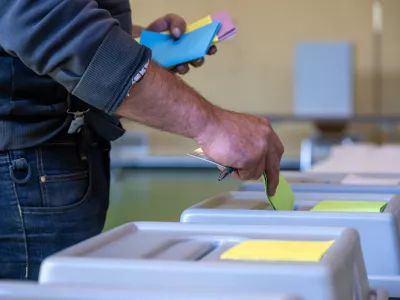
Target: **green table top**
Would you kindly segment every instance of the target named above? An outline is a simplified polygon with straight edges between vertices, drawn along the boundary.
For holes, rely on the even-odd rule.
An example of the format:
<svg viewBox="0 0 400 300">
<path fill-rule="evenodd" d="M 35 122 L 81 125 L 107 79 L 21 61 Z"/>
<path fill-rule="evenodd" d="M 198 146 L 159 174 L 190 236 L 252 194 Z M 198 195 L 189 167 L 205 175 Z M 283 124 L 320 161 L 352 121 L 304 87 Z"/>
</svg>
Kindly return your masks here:
<svg viewBox="0 0 400 300">
<path fill-rule="evenodd" d="M 218 169 L 137 169 L 118 169 L 113 172 L 110 199 L 110 205 L 105 230 L 118 226 L 127 222 L 140 221 L 178 221 L 183 210 L 207 198 L 220 193 L 237 190 L 242 182 L 232 178 L 227 178 L 221 182 L 217 180 L 219 173 Z"/>
</svg>

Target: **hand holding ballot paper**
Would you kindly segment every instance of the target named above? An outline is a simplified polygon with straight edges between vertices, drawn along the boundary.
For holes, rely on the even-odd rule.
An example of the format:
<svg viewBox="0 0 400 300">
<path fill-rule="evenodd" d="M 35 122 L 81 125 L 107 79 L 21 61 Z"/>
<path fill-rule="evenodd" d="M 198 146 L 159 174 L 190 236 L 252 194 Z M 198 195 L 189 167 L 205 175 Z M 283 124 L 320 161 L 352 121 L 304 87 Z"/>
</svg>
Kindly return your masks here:
<svg viewBox="0 0 400 300">
<path fill-rule="evenodd" d="M 269 204 L 273 210 L 294 210 L 294 194 L 290 186 L 284 177 L 280 175 L 279 178 L 279 184 L 274 196 L 268 194 L 268 181 L 267 176 L 265 172 L 263 172 L 262 177 L 266 193 L 266 198 Z M 224 166 L 212 160 L 205 155 L 201 148 L 199 148 L 188 154 L 188 155 L 208 162 L 217 166 L 223 170 L 221 174 L 230 174 L 234 172 L 238 170 L 228 166 Z"/>
<path fill-rule="evenodd" d="M 191 24 L 187 25 L 185 33 L 177 39 L 168 32 L 153 32 L 149 30 L 142 30 L 141 36 L 136 40 L 141 44 L 151 49 L 153 53 L 153 60 L 165 68 L 171 68 L 177 65 L 197 60 L 203 58 L 207 53 L 211 46 L 233 36 L 237 31 L 226 12 L 221 12 L 210 16 L 207 16 Z"/>
<path fill-rule="evenodd" d="M 268 196 L 273 196 L 278 185 L 279 177 L 280 161 L 284 150 L 281 142 L 266 118 L 228 111 L 212 105 L 206 101 L 200 101 L 198 106 L 193 106 L 192 101 L 198 98 L 190 96 L 193 90 L 187 90 L 188 93 L 173 97 L 175 103 L 177 99 L 184 104 L 190 105 L 190 111 L 199 116 L 191 119 L 191 123 L 183 128 L 170 123 L 169 126 L 174 128 L 173 132 L 182 132 L 197 142 L 206 155 L 214 161 L 224 164 L 219 167 L 224 170 L 219 179 L 221 180 L 228 175 L 244 180 L 258 179 L 264 172 L 268 178 L 267 186 Z M 233 36 L 237 31 L 225 11 L 206 17 L 184 27 L 186 32 L 178 36 L 175 31 L 183 31 L 177 22 L 184 23 L 183 19 L 176 15 L 168 15 L 156 21 L 145 30 L 139 30 L 140 34 L 136 34 L 138 42 L 152 50 L 152 58 L 155 63 L 149 64 L 150 74 L 159 67 L 171 69 L 176 66 L 180 66 L 204 57 L 212 46 Z M 164 112 L 167 105 L 163 105 L 163 114 L 158 117 L 163 118 L 172 114 L 179 115 L 180 110 L 169 111 L 169 115 Z M 157 111 L 154 107 L 158 102 L 151 106 L 152 111 Z M 195 135 L 186 132 L 195 130 Z M 169 90 L 173 91 L 172 86 L 168 85 Z M 186 114 L 183 119 L 188 121 Z"/>
</svg>

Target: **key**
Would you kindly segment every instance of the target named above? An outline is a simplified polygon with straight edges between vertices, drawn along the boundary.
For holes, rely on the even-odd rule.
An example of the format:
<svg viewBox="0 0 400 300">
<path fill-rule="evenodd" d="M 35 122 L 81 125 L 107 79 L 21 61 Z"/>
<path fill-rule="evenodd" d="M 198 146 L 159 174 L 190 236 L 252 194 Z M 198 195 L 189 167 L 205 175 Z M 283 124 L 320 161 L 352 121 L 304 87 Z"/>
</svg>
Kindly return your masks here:
<svg viewBox="0 0 400 300">
<path fill-rule="evenodd" d="M 79 112 L 68 112 L 69 114 L 73 114 L 74 116 L 73 120 L 71 122 L 70 126 L 68 130 L 68 134 L 72 134 L 79 133 L 81 129 L 81 127 L 85 124 L 84 119 L 84 114 L 88 111 L 84 112 Z"/>
<path fill-rule="evenodd" d="M 81 128 L 84 124 L 84 119 L 83 114 L 82 116 L 76 117 L 73 119 L 68 130 L 68 134 L 70 134 L 79 133 Z"/>
</svg>

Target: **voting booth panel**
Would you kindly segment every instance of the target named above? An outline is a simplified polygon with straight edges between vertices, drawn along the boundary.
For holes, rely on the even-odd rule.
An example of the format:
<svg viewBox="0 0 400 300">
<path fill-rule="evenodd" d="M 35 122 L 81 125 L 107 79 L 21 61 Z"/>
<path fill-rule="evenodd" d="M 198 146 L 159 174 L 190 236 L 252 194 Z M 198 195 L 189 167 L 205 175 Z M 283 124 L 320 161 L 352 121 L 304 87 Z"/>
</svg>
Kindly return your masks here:
<svg viewBox="0 0 400 300">
<path fill-rule="evenodd" d="M 188 223 L 251 225 L 296 226 L 331 226 L 355 228 L 359 233 L 365 262 L 371 286 L 376 287 L 382 287 L 388 290 L 391 296 L 400 297 L 400 237 L 399 233 L 400 223 L 400 196 L 391 194 L 364 194 L 326 193 L 295 193 L 295 211 L 274 211 L 269 208 L 265 199 L 265 192 L 232 192 L 215 196 L 187 209 L 182 213 L 181 222 Z"/>
<path fill-rule="evenodd" d="M 119 288 L 150 289 L 157 285 L 159 289 L 238 293 L 283 293 L 297 296 L 305 300 L 337 300 L 370 299 L 374 295 L 378 295 L 378 299 L 387 299 L 387 295 L 379 289 L 370 290 L 357 231 L 343 228 L 323 228 L 279 226 L 244 226 L 171 223 L 130 223 L 102 234 L 47 258 L 41 266 L 39 283 L 44 284 L 75 284 Z"/>
<path fill-rule="evenodd" d="M 0 282 L 0 300 L 131 300 L 135 299 L 142 300 L 241 300 L 245 299 L 252 300 L 302 300 L 301 298 L 283 294 L 261 293 L 248 293 L 244 294 L 227 292 L 223 294 L 213 293 L 209 293 L 205 291 L 200 291 L 194 292 L 157 290 L 156 286 L 149 290 L 114 289 L 109 287 L 105 288 L 100 287 L 92 288 L 78 286 L 64 285 L 60 286 L 54 285 L 40 285 L 33 283 L 6 281 Z"/>
<path fill-rule="evenodd" d="M 316 192 L 349 193 L 383 193 L 400 194 L 400 174 L 351 174 L 329 173 L 288 172 L 282 172 L 282 174 L 286 179 L 294 192 Z M 246 181 L 241 185 L 240 190 L 243 191 L 264 191 L 264 184 L 260 181 Z"/>
</svg>

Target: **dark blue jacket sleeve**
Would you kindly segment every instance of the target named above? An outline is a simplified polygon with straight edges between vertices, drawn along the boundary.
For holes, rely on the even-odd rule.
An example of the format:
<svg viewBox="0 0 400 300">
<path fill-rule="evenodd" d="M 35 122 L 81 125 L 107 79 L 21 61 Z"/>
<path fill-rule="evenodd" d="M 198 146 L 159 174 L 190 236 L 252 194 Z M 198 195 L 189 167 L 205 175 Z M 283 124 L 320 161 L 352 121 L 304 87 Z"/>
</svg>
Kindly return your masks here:
<svg viewBox="0 0 400 300">
<path fill-rule="evenodd" d="M 134 78 L 148 61 L 151 56 L 151 51 L 147 48 L 138 44 L 130 35 L 121 28 L 117 20 L 113 18 L 107 10 L 99 8 L 96 1 L 88 0 L 0 0 L 0 46 L 11 55 L 17 56 L 21 61 L 38 74 L 51 76 L 54 80 L 61 84 L 71 93 L 87 103 L 108 113 L 113 113 L 118 107 L 128 92 Z"/>
</svg>

